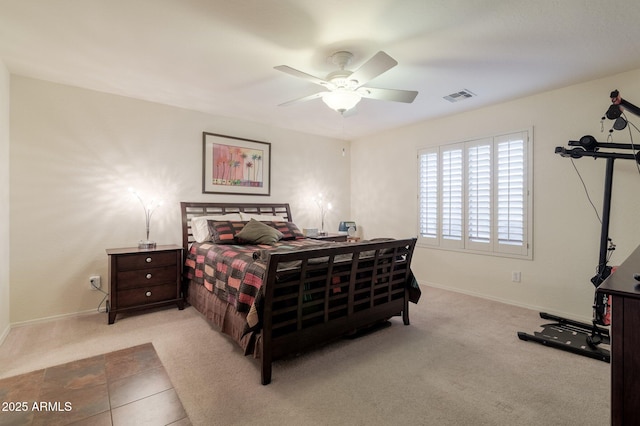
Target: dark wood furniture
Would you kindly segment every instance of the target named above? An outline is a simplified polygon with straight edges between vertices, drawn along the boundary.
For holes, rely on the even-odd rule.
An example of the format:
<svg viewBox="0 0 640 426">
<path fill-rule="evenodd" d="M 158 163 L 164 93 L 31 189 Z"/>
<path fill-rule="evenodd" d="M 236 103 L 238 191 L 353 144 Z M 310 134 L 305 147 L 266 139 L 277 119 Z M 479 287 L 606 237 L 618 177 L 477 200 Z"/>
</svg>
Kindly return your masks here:
<svg viewBox="0 0 640 426">
<path fill-rule="evenodd" d="M 634 274 L 640 274 L 640 245 L 597 290 L 600 296 L 604 294 L 611 296 L 611 421 L 611 425 L 640 425 L 640 282 L 634 278 Z"/>
<path fill-rule="evenodd" d="M 243 212 L 253 214 L 259 214 L 279 216 L 285 218 L 287 221 L 292 222 L 292 217 L 289 204 L 272 204 L 250 203 L 215 203 L 193 202 L 181 202 L 182 228 L 182 243 L 183 249 L 187 252 L 191 243 L 195 242 L 191 229 L 191 218 L 198 216 L 213 216 Z"/>
<path fill-rule="evenodd" d="M 148 250 L 133 248 L 106 249 L 109 261 L 109 301 L 107 302 L 108 324 L 114 324 L 117 313 L 176 303 L 180 309 L 184 309 L 184 300 L 181 293 L 181 276 L 183 257 L 182 247 L 175 245 L 160 245 L 156 249 Z"/>
<path fill-rule="evenodd" d="M 240 332 L 247 323 L 246 316 L 224 303 L 201 285 L 191 281 L 187 283 L 188 301 L 210 321 L 231 337 L 245 350 L 245 354 L 251 353 L 261 361 L 261 381 L 264 386 L 271 381 L 273 360 L 304 351 L 387 320 L 393 316 L 402 315 L 404 325 L 409 325 L 409 296 L 408 283 L 411 277 L 410 266 L 416 239 L 409 239 L 362 243 L 336 244 L 328 247 L 273 253 L 268 257 L 265 276 L 260 289 L 263 297 L 261 329 L 247 334 Z M 233 204 L 181 202 L 184 247 L 187 253 L 193 239 L 190 226 L 191 217 L 241 212 L 283 215 L 288 221 L 292 221 L 289 204 Z M 294 268 L 283 265 L 299 264 Z"/>
</svg>

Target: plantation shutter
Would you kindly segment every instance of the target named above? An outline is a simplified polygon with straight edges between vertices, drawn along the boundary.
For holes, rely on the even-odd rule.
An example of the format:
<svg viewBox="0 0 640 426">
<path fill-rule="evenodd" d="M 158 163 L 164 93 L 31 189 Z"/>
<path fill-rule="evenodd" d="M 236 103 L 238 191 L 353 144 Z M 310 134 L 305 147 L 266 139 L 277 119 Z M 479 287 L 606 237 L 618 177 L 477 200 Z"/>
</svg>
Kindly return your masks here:
<svg viewBox="0 0 640 426">
<path fill-rule="evenodd" d="M 438 225 L 438 149 L 429 151 L 427 150 L 421 150 L 418 157 L 419 165 L 419 236 L 422 243 L 429 244 L 438 244 L 439 240 Z"/>
<path fill-rule="evenodd" d="M 496 220 L 498 251 L 506 253 L 526 253 L 526 244 L 525 225 L 527 220 L 526 215 L 526 202 L 527 198 L 526 189 L 525 146 L 525 139 L 527 135 L 522 132 L 496 137 L 497 152 L 496 157 L 497 164 L 496 179 L 497 197 Z"/>
<path fill-rule="evenodd" d="M 441 244 L 446 247 L 463 247 L 463 203 L 464 201 L 463 178 L 464 171 L 463 166 L 463 150 L 461 146 L 456 148 L 441 151 L 441 181 L 442 185 L 441 214 L 441 235 L 442 239 Z"/>
<path fill-rule="evenodd" d="M 492 189 L 492 158 L 491 140 L 485 140 L 467 147 L 467 153 L 467 227 L 468 231 L 467 248 L 478 250 L 490 250 L 492 242 Z"/>
</svg>

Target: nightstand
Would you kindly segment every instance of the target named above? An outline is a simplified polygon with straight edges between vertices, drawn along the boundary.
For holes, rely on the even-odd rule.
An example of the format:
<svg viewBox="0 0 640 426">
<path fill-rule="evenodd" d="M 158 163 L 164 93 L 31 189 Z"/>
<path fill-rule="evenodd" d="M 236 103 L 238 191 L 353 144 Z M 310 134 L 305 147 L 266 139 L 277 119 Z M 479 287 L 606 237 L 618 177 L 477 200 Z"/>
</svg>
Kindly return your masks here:
<svg viewBox="0 0 640 426">
<path fill-rule="evenodd" d="M 107 304 L 108 318 L 108 324 L 114 324 L 117 313 L 148 308 L 176 303 L 179 309 L 184 309 L 184 302 L 181 292 L 181 277 L 183 253 L 182 247 L 177 245 L 161 245 L 154 249 L 149 250 L 134 248 L 106 249 L 109 260 L 109 300 Z"/>
<path fill-rule="evenodd" d="M 311 237 L 307 237 L 313 239 L 326 241 L 345 242 L 347 241 L 347 234 L 346 234 L 327 233 L 329 234 L 323 235 L 319 235 Z"/>
</svg>

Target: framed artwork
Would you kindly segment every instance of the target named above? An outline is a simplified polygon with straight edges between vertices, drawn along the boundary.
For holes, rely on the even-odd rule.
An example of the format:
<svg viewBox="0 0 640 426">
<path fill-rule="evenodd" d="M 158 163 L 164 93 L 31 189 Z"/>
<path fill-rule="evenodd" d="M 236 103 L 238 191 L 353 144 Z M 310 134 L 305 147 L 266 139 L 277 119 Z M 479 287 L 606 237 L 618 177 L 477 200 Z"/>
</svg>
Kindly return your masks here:
<svg viewBox="0 0 640 426">
<path fill-rule="evenodd" d="M 270 153 L 271 147 L 270 143 L 211 133 L 203 132 L 203 193 L 233 194 L 244 195 L 270 195 Z"/>
</svg>

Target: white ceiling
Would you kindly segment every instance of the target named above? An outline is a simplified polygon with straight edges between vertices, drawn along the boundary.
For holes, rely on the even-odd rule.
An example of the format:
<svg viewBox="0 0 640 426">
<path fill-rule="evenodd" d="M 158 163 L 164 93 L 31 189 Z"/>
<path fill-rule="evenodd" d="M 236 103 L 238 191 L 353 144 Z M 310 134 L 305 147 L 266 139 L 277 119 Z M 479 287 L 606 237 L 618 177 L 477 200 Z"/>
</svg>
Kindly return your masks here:
<svg viewBox="0 0 640 426">
<path fill-rule="evenodd" d="M 0 0 L 0 57 L 11 73 L 201 111 L 225 117 L 237 117 L 273 126 L 344 139 L 351 139 L 435 117 L 444 116 L 633 69 L 640 68 L 640 5 L 634 0 L 213 0 Z M 317 91 L 321 87 L 272 69 L 283 64 L 322 78 L 336 68 L 327 57 L 339 49 L 353 52 L 352 71 L 381 49 L 397 60 L 400 64 L 370 82 L 370 86 L 420 91 L 414 103 L 408 104 L 365 99 L 357 106 L 357 113 L 346 118 L 327 108 L 320 99 L 284 107 L 276 105 Z M 466 88 L 478 96 L 453 104 L 442 97 Z M 603 93 L 603 108 L 608 101 L 608 93 Z"/>
</svg>

